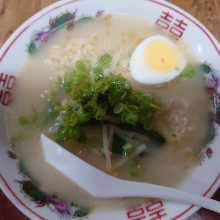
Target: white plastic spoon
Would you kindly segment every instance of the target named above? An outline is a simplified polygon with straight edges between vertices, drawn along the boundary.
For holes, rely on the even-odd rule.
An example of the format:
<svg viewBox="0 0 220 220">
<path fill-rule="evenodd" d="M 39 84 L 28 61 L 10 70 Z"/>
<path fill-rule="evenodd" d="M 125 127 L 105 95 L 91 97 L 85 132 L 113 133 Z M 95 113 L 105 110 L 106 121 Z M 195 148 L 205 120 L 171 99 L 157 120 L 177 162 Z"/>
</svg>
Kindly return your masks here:
<svg viewBox="0 0 220 220">
<path fill-rule="evenodd" d="M 215 200 L 195 195 L 172 188 L 151 184 L 139 182 L 128 181 L 113 177 L 97 169 L 66 150 L 62 147 L 44 135 L 41 135 L 41 141 L 44 155 L 46 162 L 55 168 L 67 177 L 84 190 L 93 196 L 99 198 L 114 198 L 137 197 L 141 197 L 158 198 L 168 200 L 176 201 L 188 204 L 191 204 L 211 210 L 215 212 L 220 213 L 220 202 L 215 201 Z"/>
</svg>

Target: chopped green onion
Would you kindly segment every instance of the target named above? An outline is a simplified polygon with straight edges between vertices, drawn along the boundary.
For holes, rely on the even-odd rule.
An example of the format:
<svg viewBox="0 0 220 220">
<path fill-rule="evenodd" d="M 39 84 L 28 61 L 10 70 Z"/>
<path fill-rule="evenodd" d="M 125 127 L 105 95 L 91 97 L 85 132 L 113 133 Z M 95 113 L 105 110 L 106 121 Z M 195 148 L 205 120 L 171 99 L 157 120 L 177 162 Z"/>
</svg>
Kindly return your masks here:
<svg viewBox="0 0 220 220">
<path fill-rule="evenodd" d="M 137 160 L 133 160 L 131 161 L 130 162 L 128 167 L 128 171 L 129 175 L 135 177 L 135 176 L 139 176 L 141 173 L 142 172 L 143 172 L 141 165 L 138 161 L 137 163 Z"/>
<path fill-rule="evenodd" d="M 188 65 L 183 71 L 181 74 L 181 77 L 184 79 L 190 79 L 194 77 L 198 74 L 198 72 L 197 68 L 191 65 Z"/>
<path fill-rule="evenodd" d="M 130 152 L 131 154 L 135 149 L 136 148 L 135 145 L 128 143 L 123 146 L 122 145 L 123 152 L 123 154 L 126 158 L 129 154 L 130 156 Z"/>
</svg>

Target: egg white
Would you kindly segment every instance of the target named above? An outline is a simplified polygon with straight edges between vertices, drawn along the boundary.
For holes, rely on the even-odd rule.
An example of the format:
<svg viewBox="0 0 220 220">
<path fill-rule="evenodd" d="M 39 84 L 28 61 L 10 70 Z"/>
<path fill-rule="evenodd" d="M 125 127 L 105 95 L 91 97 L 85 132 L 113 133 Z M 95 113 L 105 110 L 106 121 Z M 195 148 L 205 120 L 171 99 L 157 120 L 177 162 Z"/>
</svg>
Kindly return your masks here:
<svg viewBox="0 0 220 220">
<path fill-rule="evenodd" d="M 149 85 L 160 84 L 168 82 L 179 76 L 184 69 L 186 65 L 186 59 L 182 53 L 181 54 L 181 50 L 176 44 L 166 37 L 161 35 L 155 35 L 157 36 L 152 36 L 146 39 L 138 45 L 138 46 L 133 53 L 130 60 L 130 68 L 131 74 L 134 80 L 140 83 Z M 158 71 L 149 66 L 144 63 L 144 52 L 146 47 L 153 41 L 162 41 L 174 48 L 179 53 L 177 54 L 180 58 L 180 62 L 179 62 L 174 70 L 166 73 Z"/>
</svg>

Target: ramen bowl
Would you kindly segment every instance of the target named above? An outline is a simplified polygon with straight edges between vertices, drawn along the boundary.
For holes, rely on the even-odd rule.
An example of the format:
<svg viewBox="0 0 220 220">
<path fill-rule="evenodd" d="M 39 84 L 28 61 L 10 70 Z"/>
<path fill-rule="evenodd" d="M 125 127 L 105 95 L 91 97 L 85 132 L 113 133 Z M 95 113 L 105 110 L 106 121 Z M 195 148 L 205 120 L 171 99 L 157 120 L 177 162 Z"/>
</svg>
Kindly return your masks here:
<svg viewBox="0 0 220 220">
<path fill-rule="evenodd" d="M 110 1 L 104 0 L 62 0 L 42 10 L 30 18 L 15 31 L 1 48 L 0 53 L 0 92 L 1 112 L 12 104 L 15 90 L 17 76 L 29 57 L 35 52 L 48 43 L 55 32 L 64 27 L 74 28 L 74 20 L 91 17 L 102 16 L 102 14 L 123 14 L 131 16 L 140 17 L 174 38 L 183 42 L 190 47 L 192 51 L 201 63 L 205 63 L 213 68 L 206 72 L 206 81 L 208 85 L 212 102 L 212 112 L 214 121 L 215 133 L 215 137 L 207 146 L 203 147 L 200 153 L 200 162 L 193 169 L 176 187 L 182 190 L 204 196 L 211 197 L 218 188 L 220 183 L 220 161 L 219 159 L 220 151 L 219 147 L 220 139 L 218 135 L 219 129 L 219 111 L 220 107 L 219 94 L 219 84 L 220 70 L 218 65 L 220 53 L 220 48 L 218 42 L 208 30 L 198 21 L 190 15 L 181 9 L 170 3 L 162 0 L 141 0 L 137 1 L 129 0 L 114 0 Z M 146 200 L 146 202 L 135 207 L 131 205 L 115 209 L 102 209 L 96 208 L 91 210 L 78 206 L 73 197 L 73 201 L 65 201 L 57 196 L 44 194 L 29 177 L 22 163 L 20 163 L 8 142 L 5 126 L 1 126 L 0 131 L 0 186 L 2 190 L 11 202 L 23 213 L 31 219 L 52 219 L 54 220 L 62 218 L 72 219 L 77 218 L 92 220 L 114 219 L 115 220 L 132 220 L 143 219 L 150 220 L 158 218 L 165 220 L 176 219 L 186 219 L 200 208 L 191 205 L 181 204 L 174 202 L 158 200 Z M 5 123 L 3 114 L 0 117 L 3 125 Z M 153 167 L 150 172 L 154 172 Z"/>
</svg>

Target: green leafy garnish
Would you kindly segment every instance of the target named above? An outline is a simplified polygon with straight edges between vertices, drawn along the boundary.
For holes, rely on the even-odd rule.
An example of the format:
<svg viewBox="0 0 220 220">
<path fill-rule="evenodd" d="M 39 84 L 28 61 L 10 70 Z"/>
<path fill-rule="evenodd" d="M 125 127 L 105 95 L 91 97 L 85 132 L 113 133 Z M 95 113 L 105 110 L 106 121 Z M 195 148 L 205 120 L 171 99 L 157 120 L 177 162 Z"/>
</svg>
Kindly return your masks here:
<svg viewBox="0 0 220 220">
<path fill-rule="evenodd" d="M 93 73 L 94 75 L 95 81 L 97 81 L 104 78 L 104 70 L 109 67 L 112 61 L 112 56 L 109 54 L 105 54 L 103 55 L 99 58 L 98 62 L 93 69 Z"/>
<path fill-rule="evenodd" d="M 185 79 L 190 79 L 194 77 L 198 74 L 198 69 L 195 67 L 191 65 L 188 65 L 183 71 L 181 75 L 182 78 Z"/>
<path fill-rule="evenodd" d="M 80 105 L 78 106 L 77 106 L 70 102 L 71 103 L 66 103 L 64 107 L 63 105 L 63 110 L 60 115 L 59 117 L 60 117 L 59 127 L 57 131 L 54 136 L 57 141 L 64 141 L 73 139 L 78 140 L 82 139 L 83 137 L 83 132 L 81 128 L 81 126 L 88 122 L 90 118 L 89 119 L 88 115 Z"/>
<path fill-rule="evenodd" d="M 137 161 L 139 160 L 131 160 L 128 165 L 128 174 L 131 176 L 136 177 L 134 176 L 139 176 L 143 171 L 141 166 L 139 162 Z"/>
<path fill-rule="evenodd" d="M 103 121 L 106 116 L 113 116 L 122 123 L 135 126 L 140 126 L 147 130 L 151 127 L 153 116 L 158 107 L 158 105 L 152 97 L 143 93 L 135 91 L 131 86 L 129 81 L 126 78 L 119 74 L 112 74 L 105 71 L 110 67 L 112 60 L 112 56 L 109 54 L 104 54 L 98 59 L 97 63 L 93 65 L 88 60 L 80 60 L 76 62 L 72 70 L 66 73 L 64 77 L 60 77 L 58 81 L 58 87 L 52 90 L 48 96 L 48 101 L 46 107 L 46 115 L 44 110 L 43 114 L 20 117 L 19 122 L 24 127 L 39 123 L 49 125 L 49 124 L 55 127 L 53 134 L 55 140 L 59 142 L 75 140 L 84 140 L 86 137 L 84 133 L 84 127 L 91 123 L 99 123 Z M 43 123 L 41 123 L 42 119 L 39 115 L 44 115 Z"/>
<path fill-rule="evenodd" d="M 64 78 L 59 80 L 61 88 L 63 89 L 65 93 L 74 99 L 78 99 L 86 89 L 90 87 L 90 82 L 88 65 L 85 61 L 81 60 L 80 60 L 76 62 L 75 67 L 72 71 L 66 74 L 65 74 Z"/>
<path fill-rule="evenodd" d="M 120 136 L 116 134 L 114 134 L 112 144 L 112 153 L 115 154 L 123 156 L 124 152 L 123 153 L 123 148 L 121 148 L 127 144 L 127 141 L 123 138 Z"/>
<path fill-rule="evenodd" d="M 38 125 L 39 113 L 37 111 L 33 110 L 33 112 L 28 116 L 20 116 L 18 119 L 19 125 L 23 127 L 36 127 Z"/>
<path fill-rule="evenodd" d="M 58 95 L 56 91 L 51 91 L 48 96 L 47 101 L 46 108 L 44 112 L 42 112 L 43 117 L 42 121 L 43 125 L 47 125 L 54 121 L 58 116 L 61 110 L 61 105 L 59 100 Z"/>
<path fill-rule="evenodd" d="M 135 149 L 136 148 L 135 145 L 131 144 L 132 143 L 128 143 L 126 144 L 122 147 L 123 151 L 123 155 L 126 157 L 132 153 Z"/>
<path fill-rule="evenodd" d="M 15 134 L 10 137 L 9 141 L 12 146 L 16 145 L 17 143 L 21 142 L 25 139 L 25 135 L 22 133 L 17 133 L 19 134 Z"/>
<path fill-rule="evenodd" d="M 20 125 L 24 127 L 25 126 L 29 126 L 32 122 L 30 118 L 26 116 L 20 116 L 18 120 Z"/>
<path fill-rule="evenodd" d="M 107 53 L 103 55 L 99 58 L 98 65 L 104 68 L 105 68 L 109 67 L 112 61 L 112 56 L 109 54 Z"/>
</svg>

